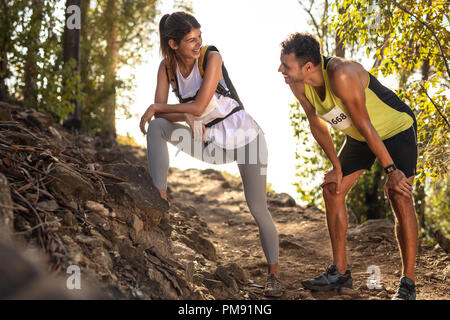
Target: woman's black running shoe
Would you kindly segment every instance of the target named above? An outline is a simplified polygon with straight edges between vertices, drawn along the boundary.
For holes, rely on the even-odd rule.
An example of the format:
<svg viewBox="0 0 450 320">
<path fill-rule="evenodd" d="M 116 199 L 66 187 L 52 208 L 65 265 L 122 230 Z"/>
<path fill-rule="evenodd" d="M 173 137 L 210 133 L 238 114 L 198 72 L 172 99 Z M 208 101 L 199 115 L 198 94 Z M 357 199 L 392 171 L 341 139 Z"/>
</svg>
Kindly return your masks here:
<svg viewBox="0 0 450 320">
<path fill-rule="evenodd" d="M 327 291 L 335 289 L 339 289 L 342 287 L 352 288 L 352 282 L 351 271 L 348 269 L 344 275 L 339 274 L 336 265 L 333 264 L 328 267 L 326 271 L 313 279 L 308 279 L 301 282 L 304 287 L 311 290 L 318 291 Z"/>
</svg>

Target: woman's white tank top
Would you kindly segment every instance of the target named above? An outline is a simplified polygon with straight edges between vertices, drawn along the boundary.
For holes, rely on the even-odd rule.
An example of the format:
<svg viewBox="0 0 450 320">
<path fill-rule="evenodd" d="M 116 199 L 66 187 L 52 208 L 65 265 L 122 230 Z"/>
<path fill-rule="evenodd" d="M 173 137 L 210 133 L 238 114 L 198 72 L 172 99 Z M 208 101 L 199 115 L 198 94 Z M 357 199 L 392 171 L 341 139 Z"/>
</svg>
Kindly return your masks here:
<svg viewBox="0 0 450 320">
<path fill-rule="evenodd" d="M 204 141 L 209 141 L 224 149 L 235 149 L 243 146 L 247 144 L 257 137 L 261 129 L 254 119 L 248 114 L 244 110 L 240 110 L 222 121 L 206 129 L 204 136 Z M 239 105 L 237 101 L 229 97 L 225 97 L 215 92 L 210 102 L 202 115 L 195 119 L 205 124 L 217 118 L 223 118 L 232 111 L 235 107 Z M 202 79 L 198 67 L 198 59 L 191 72 L 188 77 L 184 78 L 179 70 L 178 64 L 176 68 L 176 73 L 178 84 L 179 94 L 183 99 L 195 96 L 202 83 Z M 227 88 L 225 80 L 219 80 L 223 87 Z"/>
</svg>

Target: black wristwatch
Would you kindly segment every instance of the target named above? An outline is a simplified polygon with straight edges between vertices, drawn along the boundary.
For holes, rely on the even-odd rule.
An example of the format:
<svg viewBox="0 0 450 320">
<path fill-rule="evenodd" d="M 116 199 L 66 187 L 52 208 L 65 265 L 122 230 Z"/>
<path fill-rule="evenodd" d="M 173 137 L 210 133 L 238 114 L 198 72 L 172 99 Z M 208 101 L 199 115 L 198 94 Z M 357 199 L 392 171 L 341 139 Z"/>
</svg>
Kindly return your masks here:
<svg viewBox="0 0 450 320">
<path fill-rule="evenodd" d="M 389 174 L 398 169 L 397 168 L 395 165 L 396 164 L 390 164 L 392 165 L 388 165 L 387 167 L 384 167 L 384 172 L 385 170 L 386 174 Z"/>
</svg>

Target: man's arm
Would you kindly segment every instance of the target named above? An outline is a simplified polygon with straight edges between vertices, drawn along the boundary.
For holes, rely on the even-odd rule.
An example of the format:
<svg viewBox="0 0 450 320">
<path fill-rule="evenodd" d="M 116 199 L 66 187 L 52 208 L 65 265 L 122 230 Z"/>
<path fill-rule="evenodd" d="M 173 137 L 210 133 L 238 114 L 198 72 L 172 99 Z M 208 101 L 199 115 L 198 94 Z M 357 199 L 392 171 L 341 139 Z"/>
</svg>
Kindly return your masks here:
<svg viewBox="0 0 450 320">
<path fill-rule="evenodd" d="M 365 139 L 369 147 L 378 159 L 384 168 L 394 163 L 388 151 L 371 122 L 367 110 L 365 100 L 365 90 L 355 66 L 348 63 L 342 63 L 344 64 L 335 66 L 329 74 L 330 78 L 331 88 L 336 96 L 340 98 L 347 108 L 350 117 L 354 125 Z M 393 180 L 391 187 L 405 196 L 411 196 L 412 186 L 404 184 L 404 174 L 400 170 L 396 170 L 388 176 Z"/>
<path fill-rule="evenodd" d="M 292 91 L 302 106 L 308 119 L 309 124 L 311 132 L 314 138 L 324 151 L 333 166 L 333 170 L 336 174 L 336 180 L 337 186 L 336 190 L 338 194 L 340 190 L 340 185 L 342 178 L 342 170 L 340 162 L 337 155 L 333 141 L 328 128 L 327 124 L 317 116 L 315 109 L 310 102 L 306 97 L 304 93 L 304 83 L 297 83 L 290 85 Z"/>
<path fill-rule="evenodd" d="M 352 65 L 347 64 L 335 68 L 337 69 L 330 74 L 331 86 L 334 94 L 340 98 L 347 108 L 351 119 L 355 127 L 366 140 L 369 147 L 379 160 L 382 166 L 385 167 L 393 163 L 392 159 L 384 144 L 372 124 L 369 117 L 365 102 L 365 91 L 357 72 Z"/>
</svg>

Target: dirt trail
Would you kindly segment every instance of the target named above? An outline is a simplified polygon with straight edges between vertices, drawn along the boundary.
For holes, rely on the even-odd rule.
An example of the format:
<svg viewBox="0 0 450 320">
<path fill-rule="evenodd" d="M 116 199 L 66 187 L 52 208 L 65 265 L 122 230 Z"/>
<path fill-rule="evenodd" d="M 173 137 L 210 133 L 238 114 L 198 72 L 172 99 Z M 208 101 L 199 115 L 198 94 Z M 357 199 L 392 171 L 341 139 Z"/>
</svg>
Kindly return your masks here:
<svg viewBox="0 0 450 320">
<path fill-rule="evenodd" d="M 390 299 L 396 289 L 396 283 L 400 276 L 401 262 L 394 235 L 392 222 L 384 220 L 372 220 L 362 225 L 350 224 L 348 229 L 347 246 L 349 265 L 352 269 L 353 289 L 344 289 L 339 292 L 311 292 L 303 289 L 300 280 L 312 277 L 323 271 L 331 262 L 331 251 L 324 212 L 313 208 L 306 208 L 280 203 L 280 195 L 268 195 L 269 208 L 279 233 L 280 245 L 280 264 L 285 285 L 287 290 L 281 299 L 337 299 L 341 300 L 360 299 Z M 182 171 L 171 167 L 169 178 L 169 200 L 189 205 L 195 208 L 199 216 L 212 231 L 208 238 L 216 247 L 218 265 L 234 262 L 248 272 L 251 284 L 240 290 L 238 298 L 249 299 L 265 299 L 262 293 L 266 274 L 266 261 L 259 240 L 258 229 L 248 209 L 239 179 L 225 178 L 216 170 L 199 170 L 193 169 Z M 450 257 L 441 248 L 421 244 L 419 248 L 416 279 L 418 299 L 450 299 Z M 369 275 L 367 268 L 371 265 L 377 265 L 380 269 L 381 289 L 367 289 L 367 282 Z"/>
</svg>

